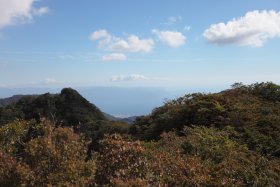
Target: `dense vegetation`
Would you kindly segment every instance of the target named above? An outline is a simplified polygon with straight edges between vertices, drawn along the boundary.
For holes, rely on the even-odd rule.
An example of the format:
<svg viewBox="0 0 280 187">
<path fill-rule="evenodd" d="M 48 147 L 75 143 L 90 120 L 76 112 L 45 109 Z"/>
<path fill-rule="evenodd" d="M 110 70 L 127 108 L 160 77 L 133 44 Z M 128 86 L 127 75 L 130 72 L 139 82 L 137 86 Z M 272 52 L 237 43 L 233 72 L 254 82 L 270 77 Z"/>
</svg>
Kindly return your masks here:
<svg viewBox="0 0 280 187">
<path fill-rule="evenodd" d="M 250 85 L 234 84 L 231 89 L 216 94 L 190 94 L 174 100 L 166 102 L 163 106 L 155 109 L 150 115 L 137 118 L 135 123 L 129 127 L 126 123 L 108 121 L 96 107 L 88 102 L 72 89 L 65 89 L 58 95 L 47 94 L 31 99 L 25 98 L 0 110 L 0 186 L 261 186 L 280 186 L 280 86 L 269 82 Z"/>
<path fill-rule="evenodd" d="M 270 83 L 261 83 L 247 86 L 240 84 L 233 85 L 233 89 L 227 90 L 220 93 L 212 94 L 189 94 L 175 100 L 169 101 L 163 106 L 155 109 L 151 115 L 140 118 L 139 117 L 131 129 L 131 133 L 135 136 L 143 140 L 158 139 L 163 132 L 167 132 L 171 130 L 175 130 L 179 133 L 186 126 L 197 126 L 214 127 L 222 129 L 228 126 L 232 127 L 237 133 L 236 138 L 247 144 L 248 148 L 261 154 L 280 157 L 280 86 Z"/>
<path fill-rule="evenodd" d="M 128 130 L 128 124 L 124 122 L 112 121 L 107 120 L 103 112 L 99 110 L 96 106 L 90 103 L 77 92 L 77 91 L 70 88 L 63 88 L 60 94 L 52 94 L 48 93 L 41 95 L 33 95 L 17 97 L 11 103 L 9 98 L 6 102 L 10 102 L 10 104 L 4 107 L 0 108 L 0 126 L 18 120 L 24 120 L 26 121 L 35 120 L 38 124 L 47 120 L 57 127 L 72 127 L 76 133 L 84 133 L 88 139 L 95 140 L 89 146 L 90 150 L 98 146 L 98 140 L 106 133 L 126 133 Z"/>
<path fill-rule="evenodd" d="M 1 119 L 0 124 L 6 123 L 8 121 L 12 121 L 16 119 L 26 119 L 24 120 L 36 119 L 37 121 L 42 120 L 39 118 L 45 118 L 49 119 L 56 124 L 59 124 L 71 126 L 81 124 L 98 120 L 104 120 L 105 118 L 102 112 L 94 105 L 90 103 L 85 99 L 76 91 L 70 88 L 66 88 L 62 90 L 60 94 L 51 94 L 47 93 L 40 96 L 31 96 L 21 97 L 17 102 L 0 109 L 0 117 Z"/>
</svg>

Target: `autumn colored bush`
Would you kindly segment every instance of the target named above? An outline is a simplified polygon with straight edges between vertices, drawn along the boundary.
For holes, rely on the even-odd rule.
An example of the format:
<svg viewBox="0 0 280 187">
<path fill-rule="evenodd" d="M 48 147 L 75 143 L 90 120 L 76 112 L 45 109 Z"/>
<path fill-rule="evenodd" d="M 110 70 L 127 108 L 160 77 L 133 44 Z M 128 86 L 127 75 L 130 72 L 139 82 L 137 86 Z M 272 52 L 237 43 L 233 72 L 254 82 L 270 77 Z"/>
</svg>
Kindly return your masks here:
<svg viewBox="0 0 280 187">
<path fill-rule="evenodd" d="M 172 155 L 166 152 L 154 152 L 153 157 L 148 163 L 149 172 L 148 179 L 148 183 L 153 186 L 203 186 L 207 184 L 211 177 L 208 171 L 203 166 L 200 158 L 196 157 L 190 157 L 183 155 L 178 154 L 177 156 Z"/>
<path fill-rule="evenodd" d="M 200 158 L 195 156 L 188 156 L 182 153 L 182 145 L 185 140 L 181 137 L 177 136 L 175 132 L 170 132 L 166 133 L 163 133 L 160 140 L 156 142 L 148 142 L 144 143 L 145 147 L 147 151 L 145 153 L 147 158 L 148 166 L 148 170 L 146 180 L 149 185 L 154 186 L 205 186 L 209 182 L 211 177 L 208 170 L 204 168 L 202 162 Z"/>
<path fill-rule="evenodd" d="M 92 179 L 94 175 L 95 167 L 95 162 L 92 160 L 86 161 L 87 153 L 87 145 L 79 135 L 75 134 L 71 128 L 56 128 L 49 124 L 45 124 L 43 128 L 44 128 L 44 136 L 33 139 L 26 145 L 25 150 L 24 161 L 28 164 L 30 168 L 34 173 L 36 177 L 34 182 L 35 186 L 84 186 L 88 184 Z"/>
<path fill-rule="evenodd" d="M 96 176 L 95 181 L 97 186 L 101 185 L 118 183 L 122 183 L 125 181 L 131 181 L 139 179 L 144 179 L 146 175 L 147 166 L 146 160 L 143 154 L 145 150 L 144 150 L 139 141 L 128 141 L 123 138 L 120 135 L 114 134 L 112 135 L 105 135 L 104 139 L 100 143 L 102 147 L 96 164 L 97 164 Z"/>
<path fill-rule="evenodd" d="M 33 183 L 34 178 L 34 174 L 27 165 L 23 163 L 18 161 L 14 158 L 6 153 L 0 152 L 0 186 L 7 187 L 29 186 L 31 186 Z"/>
<path fill-rule="evenodd" d="M 125 186 L 176 186 L 180 185 L 187 186 L 201 186 L 206 184 L 210 179 L 210 175 L 207 170 L 203 166 L 199 157 L 189 157 L 178 152 L 177 148 L 181 147 L 179 140 L 175 146 L 177 140 L 181 138 L 172 133 L 167 133 L 163 136 L 162 141 L 146 143 L 138 141 L 132 142 L 123 138 L 119 135 L 106 135 L 104 139 L 101 141 L 102 149 L 98 158 L 95 185 L 98 186 L 102 185 Z M 175 145 L 170 147 L 170 144 Z"/>
<path fill-rule="evenodd" d="M 0 128 L 0 186 L 85 186 L 93 181 L 95 169 L 95 160 L 86 160 L 88 144 L 81 135 L 75 134 L 71 128 L 67 128 L 55 127 L 54 125 L 47 121 L 42 124 L 37 124 L 33 122 L 20 121 L 17 121 L 7 124 Z"/>
</svg>

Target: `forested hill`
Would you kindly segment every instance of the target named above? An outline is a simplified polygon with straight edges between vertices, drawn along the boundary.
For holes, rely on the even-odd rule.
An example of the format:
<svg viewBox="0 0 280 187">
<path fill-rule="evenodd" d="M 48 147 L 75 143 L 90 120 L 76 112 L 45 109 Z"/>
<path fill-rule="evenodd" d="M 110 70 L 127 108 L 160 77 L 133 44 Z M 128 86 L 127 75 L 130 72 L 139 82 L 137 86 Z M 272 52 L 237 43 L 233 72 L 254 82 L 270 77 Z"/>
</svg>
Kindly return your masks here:
<svg viewBox="0 0 280 187">
<path fill-rule="evenodd" d="M 38 121 L 42 118 L 46 118 L 56 123 L 66 124 L 70 126 L 75 125 L 87 123 L 94 121 L 101 120 L 105 120 L 103 113 L 94 105 L 90 103 L 84 98 L 76 91 L 70 88 L 64 88 L 60 94 L 51 94 L 47 93 L 42 95 L 36 96 L 16 96 L 11 98 L 7 101 L 12 103 L 0 109 L 0 125 L 16 119 L 22 119 L 26 120 L 35 119 Z"/>
<path fill-rule="evenodd" d="M 162 133 L 174 130 L 179 133 L 184 127 L 199 126 L 222 128 L 229 126 L 233 127 L 238 133 L 237 135 L 240 140 L 247 143 L 252 150 L 257 150 L 263 154 L 274 155 L 280 157 L 280 86 L 269 82 L 267 83 L 259 83 L 246 86 L 238 83 L 234 84 L 231 89 L 223 91 L 219 93 L 209 94 L 196 93 L 186 95 L 175 100 L 170 101 L 166 103 L 161 107 L 155 109 L 150 115 L 139 118 L 137 118 L 135 123 L 131 129 L 131 133 L 136 137 L 145 140 L 159 139 Z"/>
<path fill-rule="evenodd" d="M 269 82 L 250 85 L 234 84 L 232 88 L 219 93 L 207 94 L 198 93 L 186 95 L 175 100 L 168 101 L 162 106 L 153 110 L 150 115 L 137 118 L 133 125 L 120 122 L 108 121 L 97 107 L 87 101 L 74 90 L 67 88 L 62 90 L 60 94 L 46 94 L 36 97 L 23 97 L 17 102 L 0 109 L 0 182 L 0 186 L 61 186 L 86 187 L 109 186 L 195 186 L 213 186 L 222 187 L 227 186 L 280 187 L 280 86 Z"/>
</svg>

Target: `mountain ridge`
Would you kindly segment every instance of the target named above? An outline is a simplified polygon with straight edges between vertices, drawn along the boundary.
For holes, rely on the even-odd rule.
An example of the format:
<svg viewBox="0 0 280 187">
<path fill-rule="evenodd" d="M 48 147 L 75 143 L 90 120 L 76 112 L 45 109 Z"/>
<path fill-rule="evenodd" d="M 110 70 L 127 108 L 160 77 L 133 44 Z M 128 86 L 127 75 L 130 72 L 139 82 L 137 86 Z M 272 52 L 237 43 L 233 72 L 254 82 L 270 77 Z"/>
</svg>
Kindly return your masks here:
<svg viewBox="0 0 280 187">
<path fill-rule="evenodd" d="M 40 120 L 41 117 L 47 118 L 57 123 L 61 123 L 69 125 L 76 125 L 80 123 L 86 123 L 91 121 L 100 120 L 106 120 L 99 108 L 89 102 L 78 93 L 77 91 L 70 88 L 63 88 L 59 94 L 53 94 L 47 93 L 40 95 L 28 95 L 23 97 L 19 96 L 12 97 L 2 103 L 11 103 L 1 108 L 0 113 L 1 119 L 5 121 L 15 119 L 21 119 L 28 120 L 33 119 Z"/>
<path fill-rule="evenodd" d="M 0 101 L 0 108 L 3 107 L 5 107 L 12 104 L 16 103 L 21 99 L 25 97 L 29 97 L 36 98 L 40 96 L 45 94 L 34 94 L 30 95 L 28 94 L 26 95 L 14 95 L 10 97 L 5 98 L 1 98 Z M 105 116 L 107 120 L 114 121 L 125 122 L 131 124 L 133 123 L 137 116 L 123 117 L 117 117 L 113 115 L 109 114 L 105 112 L 102 112 L 104 116 Z M 52 94 L 50 95 L 54 95 L 56 94 Z"/>
</svg>

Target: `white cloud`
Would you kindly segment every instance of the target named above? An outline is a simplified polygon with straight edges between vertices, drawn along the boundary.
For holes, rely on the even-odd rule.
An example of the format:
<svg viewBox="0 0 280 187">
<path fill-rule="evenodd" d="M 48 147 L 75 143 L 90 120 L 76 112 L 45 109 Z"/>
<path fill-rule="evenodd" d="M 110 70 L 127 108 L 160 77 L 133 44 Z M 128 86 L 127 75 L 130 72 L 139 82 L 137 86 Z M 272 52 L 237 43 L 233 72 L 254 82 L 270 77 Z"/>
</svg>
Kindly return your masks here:
<svg viewBox="0 0 280 187">
<path fill-rule="evenodd" d="M 111 53 L 113 54 L 106 55 L 102 57 L 102 61 L 125 61 L 127 58 L 125 54 L 119 53 Z"/>
<path fill-rule="evenodd" d="M 38 0 L 0 0 L 0 29 L 6 27 L 6 26 L 15 25 L 17 24 L 24 23 L 32 21 L 34 15 L 41 15 L 47 13 L 49 9 L 46 7 L 36 8 L 32 5 Z"/>
<path fill-rule="evenodd" d="M 147 53 L 152 51 L 154 46 L 154 41 L 151 39 L 141 39 L 137 36 L 135 35 L 131 35 L 131 36 L 127 38 L 127 40 L 116 38 L 114 40 L 108 47 L 109 50 L 119 52 L 142 52 Z"/>
<path fill-rule="evenodd" d="M 165 30 L 161 31 L 155 29 L 151 31 L 157 35 L 160 40 L 165 43 L 172 47 L 179 47 L 185 44 L 186 40 L 186 38 L 181 32 Z"/>
<path fill-rule="evenodd" d="M 280 37 L 280 12 L 276 12 L 273 10 L 268 11 L 264 10 L 265 11 L 260 11 L 256 10 L 256 11 L 249 12 L 244 16 L 237 19 L 234 19 L 226 23 L 220 23 L 212 25 L 206 30 L 203 35 L 209 43 L 215 43 L 221 45 L 234 44 L 241 45 L 245 45 L 249 46 L 258 47 L 262 46 L 266 40 L 271 38 Z"/>
<path fill-rule="evenodd" d="M 124 75 L 115 76 L 111 77 L 111 81 L 113 82 L 117 82 L 130 81 L 138 81 L 145 80 L 149 80 L 149 78 L 143 75 L 137 74 L 130 74 L 132 75 L 122 76 Z"/>
<path fill-rule="evenodd" d="M 99 41 L 99 48 L 103 48 L 110 51 L 115 52 L 120 52 L 124 53 L 129 52 L 133 53 L 138 52 L 142 52 L 147 53 L 152 51 L 154 46 L 154 41 L 151 39 L 141 39 L 137 36 L 135 35 L 131 35 L 126 39 L 120 38 L 112 35 L 107 32 L 109 31 L 103 30 L 97 30 L 91 34 L 90 39 L 94 41 Z"/>
<path fill-rule="evenodd" d="M 100 30 L 95 31 L 90 35 L 90 39 L 94 41 L 97 41 L 98 39 L 99 43 L 99 48 L 101 48 L 108 44 L 109 44 L 113 37 L 109 34 L 107 30 L 102 29 Z"/>
<path fill-rule="evenodd" d="M 102 29 L 100 30 L 95 31 L 91 34 L 90 39 L 93 40 L 97 40 L 107 38 L 112 36 L 107 32 L 107 30 Z"/>
</svg>

